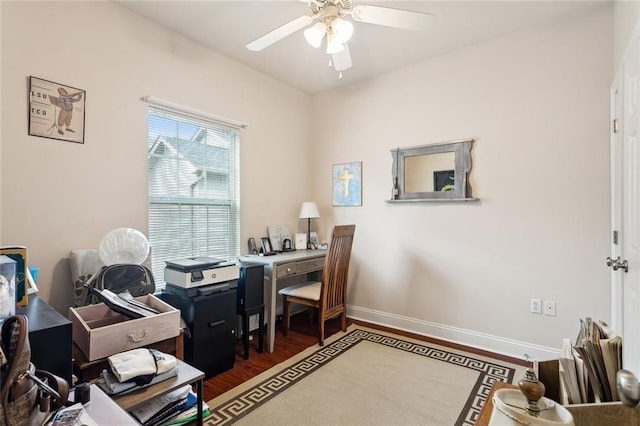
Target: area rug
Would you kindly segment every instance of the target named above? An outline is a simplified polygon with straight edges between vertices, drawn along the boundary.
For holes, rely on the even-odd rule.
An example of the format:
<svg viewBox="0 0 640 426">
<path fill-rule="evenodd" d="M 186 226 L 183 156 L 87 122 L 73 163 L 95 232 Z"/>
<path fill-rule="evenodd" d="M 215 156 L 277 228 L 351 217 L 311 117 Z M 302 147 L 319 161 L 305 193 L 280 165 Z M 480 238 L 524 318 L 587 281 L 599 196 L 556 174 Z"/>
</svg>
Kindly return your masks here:
<svg viewBox="0 0 640 426">
<path fill-rule="evenodd" d="M 314 346 L 224 394 L 208 402 L 212 414 L 204 421 L 207 426 L 232 424 L 249 425 L 297 425 L 416 424 L 449 426 L 454 425 L 474 425 L 493 383 L 498 380 L 513 383 L 524 376 L 524 367 L 360 326 L 350 326 L 346 333 L 339 333 L 325 340 L 325 346 Z"/>
</svg>

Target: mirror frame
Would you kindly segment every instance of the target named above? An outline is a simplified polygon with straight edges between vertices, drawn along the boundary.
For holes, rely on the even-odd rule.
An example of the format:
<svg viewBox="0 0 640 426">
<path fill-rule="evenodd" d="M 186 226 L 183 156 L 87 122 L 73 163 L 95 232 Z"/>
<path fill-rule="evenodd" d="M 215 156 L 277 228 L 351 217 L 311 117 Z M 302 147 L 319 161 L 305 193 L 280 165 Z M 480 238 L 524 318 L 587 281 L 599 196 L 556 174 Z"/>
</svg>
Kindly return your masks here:
<svg viewBox="0 0 640 426">
<path fill-rule="evenodd" d="M 472 167 L 471 150 L 474 139 L 463 140 L 405 148 L 398 148 L 390 151 L 393 159 L 392 170 L 394 185 L 391 202 L 406 201 L 433 201 L 472 200 L 472 192 L 469 180 L 469 175 Z M 454 152 L 455 156 L 454 177 L 454 190 L 442 192 L 405 192 L 405 159 L 408 157 L 441 153 Z"/>
</svg>

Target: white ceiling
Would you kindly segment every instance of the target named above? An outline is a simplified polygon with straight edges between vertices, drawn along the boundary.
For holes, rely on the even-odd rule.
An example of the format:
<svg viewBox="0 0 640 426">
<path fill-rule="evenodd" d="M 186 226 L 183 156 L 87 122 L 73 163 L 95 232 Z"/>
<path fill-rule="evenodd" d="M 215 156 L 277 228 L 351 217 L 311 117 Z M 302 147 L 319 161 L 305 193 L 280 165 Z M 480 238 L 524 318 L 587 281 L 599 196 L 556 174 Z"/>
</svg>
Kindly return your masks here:
<svg viewBox="0 0 640 426">
<path fill-rule="evenodd" d="M 367 4 L 435 14 L 434 23 L 428 32 L 420 33 L 356 22 L 354 36 L 348 43 L 354 66 L 343 73 L 343 79 L 339 81 L 337 72 L 328 68 L 329 57 L 322 48 L 316 50 L 307 44 L 301 30 L 259 52 L 250 52 L 245 45 L 264 34 L 299 16 L 311 13 L 305 3 L 299 0 L 219 1 L 115 0 L 127 8 L 210 48 L 301 90 L 314 94 L 434 57 L 450 51 L 482 42 L 513 31 L 584 11 L 602 4 L 606 0 L 577 0 L 565 1 L 545 0 L 523 1 L 513 0 L 491 1 L 395 1 L 353 0 L 354 5 Z"/>
</svg>

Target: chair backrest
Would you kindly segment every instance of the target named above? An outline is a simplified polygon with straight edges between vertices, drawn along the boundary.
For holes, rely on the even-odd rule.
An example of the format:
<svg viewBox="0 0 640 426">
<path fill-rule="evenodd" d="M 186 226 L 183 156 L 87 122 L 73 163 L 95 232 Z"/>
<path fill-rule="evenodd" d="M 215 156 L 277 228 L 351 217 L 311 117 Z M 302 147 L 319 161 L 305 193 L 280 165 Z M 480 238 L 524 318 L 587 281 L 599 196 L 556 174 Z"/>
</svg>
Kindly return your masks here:
<svg viewBox="0 0 640 426">
<path fill-rule="evenodd" d="M 325 258 L 325 262 L 322 275 L 321 304 L 321 309 L 328 311 L 345 304 L 346 296 L 348 273 L 352 246 L 355 229 L 355 225 L 344 225 L 340 226 L 335 226 L 333 230 L 331 242 Z"/>
</svg>

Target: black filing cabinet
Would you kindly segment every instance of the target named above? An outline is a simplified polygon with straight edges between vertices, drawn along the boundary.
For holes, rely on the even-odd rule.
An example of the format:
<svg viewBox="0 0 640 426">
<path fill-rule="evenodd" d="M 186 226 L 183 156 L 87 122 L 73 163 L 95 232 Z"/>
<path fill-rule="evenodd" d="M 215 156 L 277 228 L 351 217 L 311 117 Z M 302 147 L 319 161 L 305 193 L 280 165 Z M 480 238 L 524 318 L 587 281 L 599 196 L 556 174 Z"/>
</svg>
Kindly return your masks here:
<svg viewBox="0 0 640 426">
<path fill-rule="evenodd" d="M 234 367 L 235 360 L 235 332 L 237 319 L 236 312 L 236 288 L 209 294 L 200 294 L 190 297 L 180 290 L 168 284 L 161 296 L 163 300 L 179 309 L 188 329 L 184 339 L 184 357 L 186 362 L 198 369 L 203 371 L 206 379 Z"/>
<path fill-rule="evenodd" d="M 22 314 L 26 316 L 28 321 L 29 339 L 31 350 L 31 362 L 39 369 L 46 370 L 63 378 L 71 384 L 72 378 L 72 325 L 70 321 L 55 310 L 38 296 L 34 294 L 29 296 L 27 307 L 16 308 L 16 314 Z"/>
</svg>

